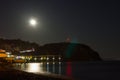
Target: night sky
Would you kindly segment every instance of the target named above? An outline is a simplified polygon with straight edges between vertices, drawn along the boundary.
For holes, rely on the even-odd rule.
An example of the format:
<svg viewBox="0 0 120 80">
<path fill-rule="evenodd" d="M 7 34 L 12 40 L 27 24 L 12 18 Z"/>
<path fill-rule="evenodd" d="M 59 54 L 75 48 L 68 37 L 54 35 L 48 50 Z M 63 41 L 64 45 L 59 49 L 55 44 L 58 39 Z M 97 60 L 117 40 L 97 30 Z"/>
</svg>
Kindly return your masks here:
<svg viewBox="0 0 120 80">
<path fill-rule="evenodd" d="M 94 0 L 96 1 L 88 0 L 89 1 L 81 0 L 0 0 L 0 36 L 1 38 L 10 39 L 21 39 L 26 41 L 35 42 L 43 45 L 44 44 L 49 43 L 64 42 L 68 36 L 73 42 L 75 42 L 82 43 L 90 46 L 90 47 L 98 52 L 102 58 L 107 59 L 120 59 L 120 15 L 119 2 L 114 0 L 113 1 L 109 0 L 107 1 L 103 0 Z M 30 26 L 28 22 L 31 17 L 33 17 L 37 19 L 38 25 L 34 28 Z"/>
</svg>

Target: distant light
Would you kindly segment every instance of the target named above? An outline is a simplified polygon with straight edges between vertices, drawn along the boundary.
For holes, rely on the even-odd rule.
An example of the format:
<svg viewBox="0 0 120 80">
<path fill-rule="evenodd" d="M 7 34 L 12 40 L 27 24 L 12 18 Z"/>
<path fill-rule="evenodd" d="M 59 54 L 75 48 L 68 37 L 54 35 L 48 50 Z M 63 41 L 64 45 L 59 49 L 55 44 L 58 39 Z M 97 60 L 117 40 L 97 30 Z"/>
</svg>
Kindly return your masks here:
<svg viewBox="0 0 120 80">
<path fill-rule="evenodd" d="M 36 61 L 37 59 L 35 56 L 34 60 Z"/>
<path fill-rule="evenodd" d="M 12 57 L 9 55 L 7 55 L 7 57 Z"/>
<path fill-rule="evenodd" d="M 42 65 L 43 65 L 43 62 L 39 63 Z"/>
<path fill-rule="evenodd" d="M 16 60 L 17 59 L 21 58 L 21 56 L 16 56 Z"/>
<path fill-rule="evenodd" d="M 49 62 L 46 63 L 49 64 Z"/>
<path fill-rule="evenodd" d="M 49 57 L 47 57 L 47 60 L 49 60 Z"/>
<path fill-rule="evenodd" d="M 41 57 L 41 60 L 43 60 L 43 57 Z"/>
<path fill-rule="evenodd" d="M 44 57 L 44 60 L 46 60 L 46 57 Z"/>
<path fill-rule="evenodd" d="M 53 57 L 52 59 L 54 60 L 56 58 Z"/>
<path fill-rule="evenodd" d="M 61 64 L 61 62 L 58 63 Z"/>
<path fill-rule="evenodd" d="M 11 57 L 14 57 L 14 55 L 11 55 Z"/>
<path fill-rule="evenodd" d="M 62 57 L 59 57 L 59 61 L 61 58 Z"/>
<path fill-rule="evenodd" d="M 6 52 L 7 55 L 8 53 L 8 55 L 12 53 L 8 52 Z"/>
<path fill-rule="evenodd" d="M 55 64 L 55 62 L 52 63 Z"/>
<path fill-rule="evenodd" d="M 23 56 L 20 58 L 25 59 L 25 57 Z"/>
<path fill-rule="evenodd" d="M 30 60 L 30 58 L 27 59 Z"/>
</svg>

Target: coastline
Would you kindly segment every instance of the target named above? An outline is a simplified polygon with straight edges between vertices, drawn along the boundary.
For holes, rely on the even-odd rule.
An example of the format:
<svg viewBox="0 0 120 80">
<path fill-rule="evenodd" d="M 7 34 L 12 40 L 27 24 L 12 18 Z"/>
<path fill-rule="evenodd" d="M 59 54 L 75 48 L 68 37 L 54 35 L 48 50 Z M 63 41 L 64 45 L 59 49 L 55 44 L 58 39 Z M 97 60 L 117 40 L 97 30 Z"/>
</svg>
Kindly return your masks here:
<svg viewBox="0 0 120 80">
<path fill-rule="evenodd" d="M 0 80 L 74 80 L 67 77 L 62 76 L 53 74 L 39 74 L 29 73 L 24 71 L 13 69 L 11 64 L 1 64 L 0 62 Z"/>
</svg>

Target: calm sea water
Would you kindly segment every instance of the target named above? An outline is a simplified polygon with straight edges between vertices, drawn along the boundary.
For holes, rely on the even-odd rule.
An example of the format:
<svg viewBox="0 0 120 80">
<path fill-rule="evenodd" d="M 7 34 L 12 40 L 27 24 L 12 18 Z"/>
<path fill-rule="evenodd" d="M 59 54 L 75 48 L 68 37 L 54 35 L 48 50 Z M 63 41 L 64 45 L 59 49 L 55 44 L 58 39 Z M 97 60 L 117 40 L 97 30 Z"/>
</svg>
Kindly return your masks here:
<svg viewBox="0 0 120 80">
<path fill-rule="evenodd" d="M 34 63 L 30 63 L 14 64 L 14 68 L 22 70 L 28 72 L 35 73 L 39 73 L 37 74 L 41 73 L 44 74 L 48 73 L 50 74 L 54 73 L 55 74 L 67 76 L 75 79 L 76 80 L 120 80 L 120 61 L 98 61 L 96 62 L 63 62 L 65 63 L 61 62 L 46 62 Z"/>
</svg>

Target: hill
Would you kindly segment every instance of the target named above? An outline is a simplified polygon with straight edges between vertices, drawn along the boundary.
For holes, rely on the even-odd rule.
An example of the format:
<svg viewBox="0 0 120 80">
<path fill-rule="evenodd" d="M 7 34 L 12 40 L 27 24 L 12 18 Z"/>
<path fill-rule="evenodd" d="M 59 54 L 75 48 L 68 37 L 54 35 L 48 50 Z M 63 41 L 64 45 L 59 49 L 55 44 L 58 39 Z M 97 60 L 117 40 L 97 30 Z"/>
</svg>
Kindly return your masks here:
<svg viewBox="0 0 120 80">
<path fill-rule="evenodd" d="M 55 43 L 47 44 L 43 46 L 40 46 L 39 51 L 37 51 L 41 54 L 48 55 L 62 55 L 64 60 L 74 60 L 77 61 L 75 60 L 79 61 L 77 60 L 88 61 L 92 61 L 101 60 L 101 59 L 98 53 L 90 48 L 89 46 L 83 44 L 75 43 L 68 43 L 65 42 L 61 43 Z"/>
<path fill-rule="evenodd" d="M 12 53 L 17 55 L 21 55 L 20 52 L 21 51 L 22 51 L 34 48 L 35 50 L 36 51 L 29 54 L 31 55 L 37 55 L 35 56 L 40 55 L 61 55 L 63 60 L 79 61 L 92 61 L 101 60 L 101 59 L 98 53 L 90 48 L 90 47 L 84 44 L 76 43 L 60 42 L 62 43 L 54 43 L 46 44 L 42 46 L 37 45 L 39 44 L 29 42 L 27 41 L 23 41 L 19 39 L 15 39 L 11 40 L 7 39 L 0 39 L 0 49 L 3 49 L 7 51 L 12 52 Z M 30 53 L 28 53 L 24 54 L 26 55 Z"/>
<path fill-rule="evenodd" d="M 28 41 L 24 41 L 19 39 L 2 39 L 1 37 L 0 42 L 0 49 L 3 49 L 9 52 L 11 52 L 15 54 L 18 54 L 20 51 L 34 48 L 34 49 L 38 49 L 39 47 L 39 45 L 35 43 L 32 43 Z"/>
</svg>

